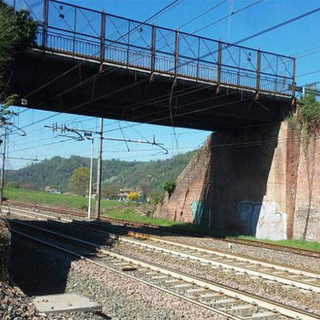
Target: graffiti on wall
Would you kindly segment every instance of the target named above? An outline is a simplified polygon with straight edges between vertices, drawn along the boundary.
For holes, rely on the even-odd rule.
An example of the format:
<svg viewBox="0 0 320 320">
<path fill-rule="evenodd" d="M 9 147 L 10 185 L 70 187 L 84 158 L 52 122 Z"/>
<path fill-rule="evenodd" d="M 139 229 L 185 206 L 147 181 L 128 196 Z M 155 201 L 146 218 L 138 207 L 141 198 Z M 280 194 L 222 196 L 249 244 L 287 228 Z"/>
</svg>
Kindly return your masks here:
<svg viewBox="0 0 320 320">
<path fill-rule="evenodd" d="M 261 203 L 252 202 L 248 201 L 243 201 L 238 204 L 238 208 L 240 221 L 243 227 L 243 233 L 254 236 L 258 238 L 263 239 L 279 240 L 287 238 L 287 213 L 279 212 L 277 203 L 274 201 L 264 201 Z"/>
<path fill-rule="evenodd" d="M 193 201 L 190 206 L 192 213 L 193 223 L 201 226 L 205 228 L 209 228 L 209 222 L 210 208 L 207 207 L 203 201 Z"/>
</svg>

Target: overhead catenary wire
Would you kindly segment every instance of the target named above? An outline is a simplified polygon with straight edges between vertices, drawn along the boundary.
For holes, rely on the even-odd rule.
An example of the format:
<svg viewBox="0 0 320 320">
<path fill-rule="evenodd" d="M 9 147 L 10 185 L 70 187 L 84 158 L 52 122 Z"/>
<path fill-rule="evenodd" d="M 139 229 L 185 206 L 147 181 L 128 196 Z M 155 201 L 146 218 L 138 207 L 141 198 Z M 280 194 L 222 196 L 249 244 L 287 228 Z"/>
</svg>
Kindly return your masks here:
<svg viewBox="0 0 320 320">
<path fill-rule="evenodd" d="M 246 6 L 238 10 L 234 11 L 233 11 L 229 14 L 225 16 L 206 25 L 198 29 L 193 31 L 192 34 L 197 33 L 214 25 L 224 20 L 230 18 L 228 17 L 234 16 L 239 13 L 248 9 L 254 6 L 263 1 L 264 0 L 259 0 Z"/>
<path fill-rule="evenodd" d="M 220 6 L 228 1 L 229 0 L 224 0 L 216 4 L 203 12 L 195 17 L 184 23 L 178 27 L 180 29 L 186 26 L 202 17 L 206 15 Z"/>
</svg>

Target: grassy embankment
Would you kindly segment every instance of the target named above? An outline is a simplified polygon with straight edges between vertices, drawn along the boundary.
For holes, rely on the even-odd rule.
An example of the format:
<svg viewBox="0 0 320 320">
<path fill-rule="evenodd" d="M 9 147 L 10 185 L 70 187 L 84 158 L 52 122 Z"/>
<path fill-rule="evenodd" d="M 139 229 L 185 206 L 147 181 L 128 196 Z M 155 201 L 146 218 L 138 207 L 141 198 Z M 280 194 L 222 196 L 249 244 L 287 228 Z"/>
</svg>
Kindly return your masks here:
<svg viewBox="0 0 320 320">
<path fill-rule="evenodd" d="M 42 191 L 30 190 L 26 189 L 7 187 L 4 191 L 4 197 L 12 201 L 48 206 L 57 207 L 65 209 L 86 210 L 88 203 L 88 199 L 86 198 L 61 194 L 53 194 Z M 191 224 L 186 224 L 148 216 L 140 213 L 143 209 L 144 204 L 139 205 L 131 203 L 123 203 L 116 200 L 101 200 L 101 209 L 104 216 L 120 220 L 124 220 L 141 223 L 150 224 L 168 227 L 173 226 L 177 228 L 181 228 L 187 230 L 192 230 L 200 232 L 203 231 L 198 226 Z M 93 204 L 95 204 L 95 200 Z"/>
<path fill-rule="evenodd" d="M 49 206 L 53 206 L 68 209 L 78 209 L 76 210 L 86 209 L 88 204 L 88 200 L 87 198 L 68 195 L 60 194 L 52 194 L 47 192 L 17 188 L 4 188 L 4 197 L 12 201 L 30 203 L 40 205 Z M 119 205 L 119 202 L 114 200 L 103 200 L 101 203 L 102 210 L 111 208 Z"/>
<path fill-rule="evenodd" d="M 161 226 L 178 228 L 189 231 L 193 231 L 206 233 L 208 232 L 195 225 L 188 223 L 181 223 L 153 217 L 141 214 L 144 205 L 139 205 L 127 203 L 126 204 L 113 200 L 101 200 L 101 206 L 103 214 L 104 215 L 111 218 Z M 22 202 L 48 206 L 58 207 L 68 209 L 85 210 L 89 199 L 75 196 L 65 195 L 51 194 L 47 192 L 14 188 L 5 188 L 4 195 L 7 198 L 12 201 Z M 265 240 L 260 240 L 261 242 L 272 243 L 309 250 L 320 251 L 320 242 L 311 242 L 300 240 L 281 240 L 277 241 Z M 256 238 L 248 236 L 239 235 L 231 238 L 234 239 L 240 239 L 257 240 Z"/>
</svg>

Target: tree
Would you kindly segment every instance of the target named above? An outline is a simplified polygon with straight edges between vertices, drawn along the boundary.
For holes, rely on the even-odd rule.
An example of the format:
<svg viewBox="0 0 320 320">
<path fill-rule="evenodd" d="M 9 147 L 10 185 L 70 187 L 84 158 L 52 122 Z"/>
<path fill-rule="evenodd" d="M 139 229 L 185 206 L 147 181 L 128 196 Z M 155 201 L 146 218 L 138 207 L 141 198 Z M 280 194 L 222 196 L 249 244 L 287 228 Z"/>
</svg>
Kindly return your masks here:
<svg viewBox="0 0 320 320">
<path fill-rule="evenodd" d="M 83 197 L 86 195 L 89 185 L 90 173 L 90 169 L 86 167 L 80 167 L 82 168 L 75 169 L 73 172 L 71 177 L 69 181 L 69 188 L 78 195 Z"/>
<path fill-rule="evenodd" d="M 102 186 L 102 195 L 104 198 L 113 199 L 117 199 L 118 197 L 119 192 L 120 188 L 120 185 L 114 182 L 110 182 Z"/>
<path fill-rule="evenodd" d="M 139 198 L 139 194 L 136 192 L 131 192 L 127 195 L 127 199 L 130 201 L 137 201 Z"/>
<path fill-rule="evenodd" d="M 31 18 L 29 12 L 25 10 L 17 11 L 0 0 L 0 117 L 1 123 L 5 122 L 13 113 L 8 110 L 8 107 L 16 100 L 18 96 L 10 92 L 10 80 L 12 76 L 10 69 L 17 55 L 23 52 L 35 42 L 37 33 L 38 23 Z"/>
<path fill-rule="evenodd" d="M 151 187 L 149 183 L 143 181 L 139 183 L 136 190 L 140 192 L 143 196 L 145 196 L 150 193 Z"/>
</svg>

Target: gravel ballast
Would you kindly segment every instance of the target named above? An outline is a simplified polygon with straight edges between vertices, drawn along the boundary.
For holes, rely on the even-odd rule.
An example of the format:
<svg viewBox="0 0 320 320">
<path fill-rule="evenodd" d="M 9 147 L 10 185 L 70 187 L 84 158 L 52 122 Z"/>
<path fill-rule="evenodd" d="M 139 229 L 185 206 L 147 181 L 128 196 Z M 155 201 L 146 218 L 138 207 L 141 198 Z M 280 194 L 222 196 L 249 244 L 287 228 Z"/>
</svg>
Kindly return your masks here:
<svg viewBox="0 0 320 320">
<path fill-rule="evenodd" d="M 105 269 L 98 266 L 93 266 L 87 262 L 83 261 L 77 261 L 72 263 L 68 278 L 67 290 L 79 293 L 92 298 L 94 297 L 95 301 L 101 303 L 103 307 L 103 313 L 107 314 L 114 319 L 212 319 L 226 319 L 226 317 L 218 315 L 193 304 L 175 297 L 126 277 Z"/>
<path fill-rule="evenodd" d="M 183 272 L 192 275 L 216 282 L 275 301 L 280 301 L 288 305 L 303 309 L 310 312 L 316 313 L 320 315 L 320 294 L 312 291 L 304 290 L 291 286 L 284 285 L 273 281 L 264 280 L 258 277 L 250 276 L 247 274 L 216 267 L 209 265 L 205 265 L 193 260 L 182 259 L 176 256 L 167 254 L 157 251 L 147 250 L 144 248 L 130 245 L 124 242 L 119 242 L 110 249 L 117 253 L 129 255 L 135 258 L 151 262 Z"/>
</svg>

